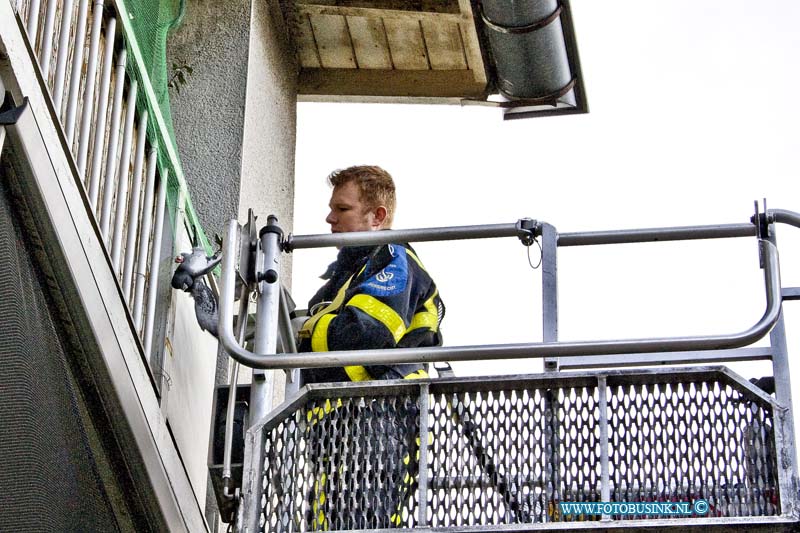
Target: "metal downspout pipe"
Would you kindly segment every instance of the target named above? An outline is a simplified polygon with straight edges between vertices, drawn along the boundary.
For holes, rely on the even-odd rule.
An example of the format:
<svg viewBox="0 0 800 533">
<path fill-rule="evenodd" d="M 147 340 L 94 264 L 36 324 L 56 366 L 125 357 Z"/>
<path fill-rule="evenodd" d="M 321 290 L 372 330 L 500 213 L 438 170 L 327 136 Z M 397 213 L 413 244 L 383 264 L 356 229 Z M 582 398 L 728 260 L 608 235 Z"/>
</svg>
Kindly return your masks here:
<svg viewBox="0 0 800 533">
<path fill-rule="evenodd" d="M 497 87 L 501 94 L 511 100 L 541 99 L 553 106 L 560 101 L 572 106 L 576 105 L 573 89 L 574 81 L 569 62 L 566 43 L 560 18 L 562 7 L 560 0 L 483 0 L 481 15 L 485 32 L 488 37 L 491 53 L 495 63 L 497 76 Z"/>
</svg>

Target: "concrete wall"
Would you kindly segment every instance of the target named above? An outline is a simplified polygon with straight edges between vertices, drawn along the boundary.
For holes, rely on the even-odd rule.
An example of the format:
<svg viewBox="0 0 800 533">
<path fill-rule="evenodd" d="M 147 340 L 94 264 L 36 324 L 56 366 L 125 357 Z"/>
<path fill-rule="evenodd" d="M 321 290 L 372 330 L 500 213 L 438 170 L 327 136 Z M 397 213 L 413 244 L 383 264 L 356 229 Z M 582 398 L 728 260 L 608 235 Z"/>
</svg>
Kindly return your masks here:
<svg viewBox="0 0 800 533">
<path fill-rule="evenodd" d="M 183 22 L 168 38 L 168 66 L 175 62 L 188 64 L 194 70 L 179 91 L 170 88 L 172 113 L 179 153 L 194 205 L 209 237 L 215 233 L 224 234 L 224 223 L 238 213 L 240 170 L 247 73 L 247 54 L 249 46 L 249 0 L 235 0 L 220 2 L 213 0 L 189 0 Z"/>
<path fill-rule="evenodd" d="M 294 153 L 296 122 L 296 67 L 276 2 L 243 0 L 189 0 L 183 24 L 170 36 L 168 43 L 169 62 L 187 63 L 194 71 L 179 91 L 170 90 L 174 124 L 180 156 L 194 205 L 207 232 L 224 234 L 224 224 L 235 215 L 243 220 L 250 206 L 265 220 L 268 213 L 275 213 L 282 224 L 290 226 L 293 209 Z"/>
<path fill-rule="evenodd" d="M 290 233 L 293 219 L 294 157 L 296 122 L 296 68 L 277 2 L 265 0 L 188 0 L 183 24 L 170 37 L 168 44 L 168 64 L 185 62 L 194 70 L 179 91 L 171 90 L 172 110 L 178 148 L 193 204 L 208 235 L 224 234 L 227 221 L 235 217 L 245 222 L 248 208 L 254 209 L 259 225 L 266 224 L 267 215 L 275 213 L 283 230 Z M 210 409 L 211 397 L 206 395 L 206 374 L 215 372 L 213 383 L 228 383 L 228 356 L 219 355 L 215 366 L 173 359 L 170 364 L 183 391 L 169 393 L 167 404 L 171 426 L 178 442 L 200 441 L 200 446 L 184 444 L 192 456 L 185 461 L 195 489 L 200 490 L 198 459 L 208 434 L 206 406 Z M 184 321 L 192 317 L 184 302 L 179 302 L 173 325 L 176 357 L 213 357 L 214 340 Z M 273 406 L 282 399 L 283 372 L 275 374 Z M 214 498 L 208 497 L 206 516 L 213 530 L 217 526 L 212 511 Z M 283 282 L 289 286 L 291 265 L 288 256 L 282 264 Z M 194 400 L 203 403 L 202 407 L 192 404 L 193 393 L 204 396 Z M 243 369 L 240 379 L 248 383 L 250 373 Z M 207 458 L 203 450 L 202 463 Z"/>
</svg>

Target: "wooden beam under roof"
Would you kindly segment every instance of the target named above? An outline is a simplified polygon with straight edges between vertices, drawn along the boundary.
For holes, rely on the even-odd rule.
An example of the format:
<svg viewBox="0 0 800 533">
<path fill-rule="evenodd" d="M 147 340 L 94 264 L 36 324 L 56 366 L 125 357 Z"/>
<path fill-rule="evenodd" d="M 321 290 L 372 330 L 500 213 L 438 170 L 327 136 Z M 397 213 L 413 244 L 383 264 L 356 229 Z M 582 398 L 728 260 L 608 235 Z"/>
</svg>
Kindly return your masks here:
<svg viewBox="0 0 800 533">
<path fill-rule="evenodd" d="M 486 95 L 487 78 L 470 0 L 293 0 L 293 14 L 287 20 L 297 51 L 297 59 L 300 67 L 299 96 L 357 96 L 405 99 L 409 97 L 454 98 L 478 98 Z"/>
<path fill-rule="evenodd" d="M 335 69 L 302 69 L 299 75 L 299 84 L 303 89 L 302 95 L 340 96 L 356 96 L 397 97 L 401 99 L 420 97 L 431 97 L 456 99 L 467 98 L 482 98 L 485 92 L 485 84 L 477 82 L 469 70 L 448 71 L 424 70 L 399 70 Z"/>
</svg>

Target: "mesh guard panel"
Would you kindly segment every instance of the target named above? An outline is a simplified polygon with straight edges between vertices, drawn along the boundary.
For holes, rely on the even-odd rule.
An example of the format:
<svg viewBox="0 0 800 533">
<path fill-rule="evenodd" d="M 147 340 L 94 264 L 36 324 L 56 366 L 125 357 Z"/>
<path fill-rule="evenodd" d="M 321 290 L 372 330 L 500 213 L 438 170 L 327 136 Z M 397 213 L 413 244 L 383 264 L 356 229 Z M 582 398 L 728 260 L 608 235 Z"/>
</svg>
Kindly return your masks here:
<svg viewBox="0 0 800 533">
<path fill-rule="evenodd" d="M 491 381 L 448 380 L 400 386 L 375 384 L 369 392 L 338 384 L 310 391 L 300 408 L 290 406 L 265 425 L 263 488 L 260 530 L 271 532 L 377 530 L 399 528 L 440 528 L 448 531 L 505 526 L 598 521 L 603 515 L 562 513 L 561 502 L 601 502 L 604 453 L 609 463 L 609 502 L 708 502 L 709 513 L 689 517 L 776 517 L 780 515 L 772 405 L 717 369 L 699 369 L 694 372 L 630 372 L 600 377 L 594 374 L 549 378 L 535 377 Z M 629 515 L 610 518 L 646 524 L 662 516 Z M 427 450 L 421 448 L 420 429 L 427 428 Z M 607 420 L 608 442 L 603 446 L 601 422 Z M 681 516 L 671 515 L 679 525 Z"/>
<path fill-rule="evenodd" d="M 45 291 L 41 273 L 31 259 L 31 244 L 26 238 L 10 200 L 7 175 L 0 169 L 0 308 L 0 454 L 0 485 L 4 489 L 0 509 L 0 529 L 7 531 L 56 531 L 107 532 L 120 530 L 101 482 L 79 411 L 77 395 L 65 354 L 65 345 L 61 339 Z"/>
</svg>

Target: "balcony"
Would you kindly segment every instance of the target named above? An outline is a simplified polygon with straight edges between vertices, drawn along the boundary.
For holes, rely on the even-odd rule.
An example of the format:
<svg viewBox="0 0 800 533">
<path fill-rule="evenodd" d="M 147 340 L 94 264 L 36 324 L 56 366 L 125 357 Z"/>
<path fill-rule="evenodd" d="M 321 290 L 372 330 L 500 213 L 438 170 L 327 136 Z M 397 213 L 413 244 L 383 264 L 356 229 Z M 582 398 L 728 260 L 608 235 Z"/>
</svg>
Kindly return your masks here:
<svg viewBox="0 0 800 533">
<path fill-rule="evenodd" d="M 174 298 L 169 283 L 175 252 L 209 244 L 194 212 L 166 120 L 130 26 L 131 15 L 120 2 L 29 1 L 0 3 L 0 86 L 4 110 L 0 141 L 4 204 L 11 223 L 3 228 L 20 260 L 18 271 L 35 296 L 22 305 L 3 308 L 4 328 L 18 313 L 25 326 L 4 353 L 7 402 L 26 412 L 10 438 L 26 443 L 4 455 L 3 477 L 17 487 L 11 496 L 19 504 L 13 515 L 3 515 L 3 523 L 21 531 L 53 519 L 54 529 L 93 530 L 103 521 L 103 529 L 201 531 L 209 528 L 203 515 L 206 484 L 205 443 L 192 438 L 200 426 L 205 433 L 210 415 L 210 402 L 197 402 L 195 395 L 213 391 L 215 343 L 207 341 L 195 323 L 190 299 Z M 33 469 L 27 476 L 38 490 L 12 480 L 15 464 L 50 463 L 60 473 L 54 478 L 47 469 Z M 19 360 L 28 360 L 36 370 L 32 375 L 7 372 Z M 49 416 L 58 418 L 40 438 L 27 432 L 29 422 L 41 430 Z M 64 451 L 49 458 L 50 442 L 63 443 Z M 15 286 L 4 276 L 4 291 Z M 39 341 L 21 341 L 26 335 Z"/>
</svg>

